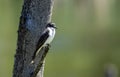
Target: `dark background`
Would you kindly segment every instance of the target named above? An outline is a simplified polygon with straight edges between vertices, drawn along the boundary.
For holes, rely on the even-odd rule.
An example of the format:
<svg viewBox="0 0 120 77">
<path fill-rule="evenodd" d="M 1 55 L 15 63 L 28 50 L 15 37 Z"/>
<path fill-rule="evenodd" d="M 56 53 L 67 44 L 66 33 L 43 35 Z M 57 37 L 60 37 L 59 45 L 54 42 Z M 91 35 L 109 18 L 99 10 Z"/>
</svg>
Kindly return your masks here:
<svg viewBox="0 0 120 77">
<path fill-rule="evenodd" d="M 119 73 L 120 67 L 120 14 L 120 0 L 55 0 L 53 11 L 52 21 L 56 23 L 57 27 L 58 27 L 56 36 L 53 42 L 52 41 L 52 46 L 46 58 L 45 71 L 45 77 L 104 77 L 105 73 L 104 73 L 107 68 L 113 69 L 113 71 Z M 17 32 L 19 23 L 19 19 L 22 7 L 22 0 L 0 0 L 0 77 L 12 77 L 12 73 L 14 61 L 14 55 L 16 50 Z"/>
</svg>

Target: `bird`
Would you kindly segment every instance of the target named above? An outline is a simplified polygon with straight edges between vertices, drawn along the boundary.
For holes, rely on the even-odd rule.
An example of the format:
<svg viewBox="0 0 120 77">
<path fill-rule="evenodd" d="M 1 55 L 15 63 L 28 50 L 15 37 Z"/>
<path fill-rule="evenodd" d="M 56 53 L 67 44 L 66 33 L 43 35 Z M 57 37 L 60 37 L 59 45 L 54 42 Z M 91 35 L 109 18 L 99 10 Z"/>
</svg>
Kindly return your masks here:
<svg viewBox="0 0 120 77">
<path fill-rule="evenodd" d="M 43 47 L 48 46 L 50 46 L 50 44 L 54 38 L 56 31 L 57 27 L 56 27 L 55 23 L 48 23 L 46 26 L 45 30 L 44 30 L 39 39 L 37 43 L 35 52 L 33 54 L 31 63 L 34 63 L 34 60 L 37 55 Z"/>
</svg>

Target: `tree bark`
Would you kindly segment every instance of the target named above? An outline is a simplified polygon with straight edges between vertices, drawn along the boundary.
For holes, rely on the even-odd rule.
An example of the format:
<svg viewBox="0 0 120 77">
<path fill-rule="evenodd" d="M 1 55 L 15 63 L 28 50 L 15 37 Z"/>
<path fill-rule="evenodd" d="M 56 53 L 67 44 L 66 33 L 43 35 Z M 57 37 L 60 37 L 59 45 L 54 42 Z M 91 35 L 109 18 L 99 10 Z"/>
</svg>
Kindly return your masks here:
<svg viewBox="0 0 120 77">
<path fill-rule="evenodd" d="M 49 49 L 49 47 L 47 47 L 43 48 L 35 59 L 34 64 L 31 64 L 33 54 L 35 50 L 37 42 L 38 42 L 39 38 L 41 35 L 41 34 L 45 28 L 45 27 L 51 20 L 51 14 L 52 14 L 51 12 L 53 4 L 53 0 L 24 0 L 24 2 L 21 15 L 20 20 L 18 32 L 17 51 L 16 49 L 16 51 L 14 65 L 13 73 L 13 77 L 43 77 L 44 63 L 44 59 Z"/>
</svg>

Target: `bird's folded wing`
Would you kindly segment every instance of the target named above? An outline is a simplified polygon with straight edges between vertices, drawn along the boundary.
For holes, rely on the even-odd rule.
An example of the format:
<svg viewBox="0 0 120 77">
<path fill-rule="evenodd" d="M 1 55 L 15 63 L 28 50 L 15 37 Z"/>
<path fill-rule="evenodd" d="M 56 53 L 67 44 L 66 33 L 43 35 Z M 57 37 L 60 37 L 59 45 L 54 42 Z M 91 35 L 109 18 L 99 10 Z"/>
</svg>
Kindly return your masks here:
<svg viewBox="0 0 120 77">
<path fill-rule="evenodd" d="M 33 55 L 33 60 L 35 58 L 36 54 L 37 53 L 41 50 L 38 49 L 41 49 L 42 46 L 45 42 L 49 36 L 49 31 L 47 29 L 41 36 L 39 40 L 38 41 L 37 46 L 36 44 L 36 49 Z M 38 52 L 38 50 L 39 50 L 39 51 Z"/>
</svg>

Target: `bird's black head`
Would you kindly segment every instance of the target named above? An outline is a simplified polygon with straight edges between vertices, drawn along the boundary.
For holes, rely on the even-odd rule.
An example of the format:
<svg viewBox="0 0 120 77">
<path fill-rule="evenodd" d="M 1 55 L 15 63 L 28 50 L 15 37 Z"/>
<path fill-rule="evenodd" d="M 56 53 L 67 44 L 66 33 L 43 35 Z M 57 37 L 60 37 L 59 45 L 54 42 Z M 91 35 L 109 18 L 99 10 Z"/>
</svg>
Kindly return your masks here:
<svg viewBox="0 0 120 77">
<path fill-rule="evenodd" d="M 56 29 L 57 29 L 57 26 L 56 28 L 55 23 L 48 23 L 46 27 L 52 27 Z"/>
</svg>

